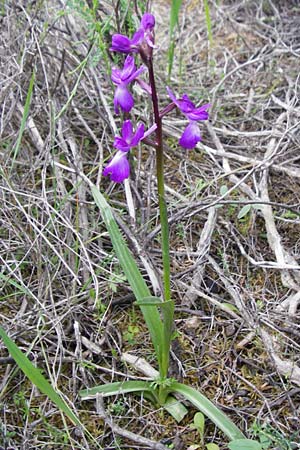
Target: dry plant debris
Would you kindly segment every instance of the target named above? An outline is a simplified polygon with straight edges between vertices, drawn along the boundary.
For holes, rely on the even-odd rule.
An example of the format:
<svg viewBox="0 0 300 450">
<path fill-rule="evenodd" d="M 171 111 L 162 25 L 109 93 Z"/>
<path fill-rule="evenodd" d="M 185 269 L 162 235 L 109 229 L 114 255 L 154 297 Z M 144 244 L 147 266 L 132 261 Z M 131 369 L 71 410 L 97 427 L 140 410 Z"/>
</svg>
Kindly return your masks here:
<svg viewBox="0 0 300 450">
<path fill-rule="evenodd" d="M 102 1 L 95 17 L 78 1 L 5 1 L 1 7 L 0 64 L 0 170 L 0 248 L 1 322 L 13 340 L 42 368 L 54 385 L 61 390 L 102 448 L 163 448 L 172 443 L 177 450 L 199 442 L 199 436 L 189 428 L 194 412 L 180 425 L 160 411 L 155 411 L 144 399 L 121 397 L 103 403 L 80 402 L 78 391 L 91 385 L 138 377 L 138 373 L 120 358 L 125 351 L 152 361 L 152 350 L 139 315 L 111 247 L 109 239 L 81 173 L 89 177 L 107 194 L 124 234 L 156 293 L 160 290 L 161 253 L 158 243 L 157 204 L 153 152 L 141 148 L 136 156 L 135 175 L 124 185 L 115 185 L 102 178 L 102 165 L 112 151 L 113 136 L 118 127 L 112 115 L 112 90 L 108 71 L 112 61 L 106 51 L 115 22 L 116 1 Z M 299 62 L 300 58 L 300 7 L 298 1 L 210 1 L 214 45 L 209 47 L 202 1 L 186 0 L 182 6 L 172 78 L 173 89 L 213 103 L 211 118 L 198 150 L 187 153 L 176 144 L 182 122 L 173 115 L 163 122 L 167 152 L 166 187 L 170 217 L 173 278 L 173 291 L 177 301 L 176 317 L 177 335 L 173 350 L 172 375 L 198 387 L 235 419 L 239 426 L 248 431 L 256 420 L 261 428 L 271 430 L 273 448 L 299 448 L 300 384 L 300 146 Z M 0 445 L 5 448 L 95 449 L 80 432 L 64 422 L 60 414 L 22 375 L 0 343 Z M 152 10 L 157 17 L 160 46 L 156 62 L 162 100 L 166 99 L 166 72 L 169 2 L 152 0 Z M 226 449 L 221 437 L 208 425 L 206 436 Z M 137 108 L 151 121 L 146 99 L 141 95 Z M 34 80 L 29 109 L 25 110 L 30 80 Z M 98 34 L 93 24 L 108 21 L 109 26 Z M 119 11 L 119 21 L 125 21 L 125 11 Z"/>
</svg>

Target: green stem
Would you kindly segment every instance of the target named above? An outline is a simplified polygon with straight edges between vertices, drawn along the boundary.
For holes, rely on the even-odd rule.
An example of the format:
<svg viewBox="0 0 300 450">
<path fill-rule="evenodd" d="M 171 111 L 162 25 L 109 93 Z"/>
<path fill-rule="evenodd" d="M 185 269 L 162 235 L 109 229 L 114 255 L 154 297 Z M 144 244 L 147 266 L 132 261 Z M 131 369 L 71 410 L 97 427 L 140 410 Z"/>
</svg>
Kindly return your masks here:
<svg viewBox="0 0 300 450">
<path fill-rule="evenodd" d="M 163 330 L 164 338 L 162 344 L 162 359 L 160 367 L 160 375 L 162 379 L 167 378 L 168 374 L 170 348 L 171 344 L 173 327 L 174 307 L 174 303 L 171 299 L 170 276 L 170 263 L 169 240 L 169 230 L 164 187 L 164 156 L 163 149 L 162 120 L 159 111 L 159 107 L 154 74 L 152 58 L 146 60 L 149 73 L 149 80 L 151 88 L 154 116 L 155 122 L 157 126 L 156 131 L 156 163 L 159 207 L 161 230 L 161 241 L 162 253 L 163 271 L 164 293 L 164 300 L 165 304 L 162 308 L 163 320 Z M 163 385 L 159 389 L 159 396 L 163 403 L 166 397 Z"/>
</svg>

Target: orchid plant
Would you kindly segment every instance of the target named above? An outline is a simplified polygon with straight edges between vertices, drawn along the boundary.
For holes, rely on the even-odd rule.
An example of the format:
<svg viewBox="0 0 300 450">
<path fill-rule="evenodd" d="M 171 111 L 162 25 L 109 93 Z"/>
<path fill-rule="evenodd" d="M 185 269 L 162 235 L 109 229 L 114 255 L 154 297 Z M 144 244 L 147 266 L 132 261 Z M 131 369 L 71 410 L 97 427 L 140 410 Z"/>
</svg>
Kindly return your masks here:
<svg viewBox="0 0 300 450">
<path fill-rule="evenodd" d="M 142 16 L 139 28 L 132 38 L 119 34 L 113 35 L 110 51 L 126 54 L 123 69 L 113 68 L 111 78 L 116 87 L 114 98 L 114 109 L 116 114 L 124 113 L 126 119 L 122 126 L 120 136 L 114 137 L 114 146 L 117 151 L 102 173 L 116 183 L 121 183 L 130 176 L 129 152 L 142 142 L 152 146 L 156 152 L 157 187 L 161 229 L 164 293 L 162 298 L 153 296 L 143 278 L 134 259 L 121 235 L 110 208 L 104 197 L 95 186 L 91 185 L 92 192 L 108 230 L 117 256 L 142 312 L 149 330 L 157 359 L 160 377 L 151 381 L 133 381 L 117 382 L 94 387 L 80 392 L 82 399 L 94 398 L 98 395 L 107 396 L 130 392 L 142 393 L 156 405 L 164 407 L 179 421 L 185 416 L 186 408 L 171 395 L 181 394 L 215 423 L 231 441 L 239 444 L 240 450 L 244 448 L 259 449 L 256 442 L 246 439 L 244 435 L 230 419 L 200 392 L 193 388 L 168 377 L 169 359 L 173 330 L 174 302 L 171 296 L 170 275 L 169 231 L 164 189 L 164 156 L 162 118 L 177 107 L 189 121 L 179 140 L 179 145 L 186 149 L 192 150 L 201 139 L 199 122 L 208 119 L 209 103 L 197 107 L 185 93 L 179 99 L 168 86 L 167 91 L 171 102 L 160 111 L 153 67 L 153 54 L 156 49 L 154 32 L 155 20 L 153 14 L 147 13 Z M 134 81 L 138 82 L 152 100 L 154 123 L 146 130 L 144 122 L 134 126 L 128 116 L 134 105 L 134 99 L 129 87 Z M 140 58 L 142 65 L 137 68 L 133 54 Z M 148 82 L 140 79 L 140 75 L 148 71 Z M 151 134 L 155 135 L 148 139 Z"/>
</svg>

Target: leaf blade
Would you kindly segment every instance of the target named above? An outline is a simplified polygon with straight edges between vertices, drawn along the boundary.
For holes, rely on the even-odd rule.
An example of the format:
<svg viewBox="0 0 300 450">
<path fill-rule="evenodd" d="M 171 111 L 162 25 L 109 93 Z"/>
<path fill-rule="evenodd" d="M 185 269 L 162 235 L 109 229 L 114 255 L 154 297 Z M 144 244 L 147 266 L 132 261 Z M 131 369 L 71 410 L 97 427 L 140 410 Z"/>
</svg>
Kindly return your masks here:
<svg viewBox="0 0 300 450">
<path fill-rule="evenodd" d="M 57 393 L 38 368 L 34 366 L 28 358 L 9 337 L 6 333 L 4 329 L 0 325 L 0 336 L 12 357 L 23 372 L 35 386 L 53 402 L 60 410 L 64 412 L 75 425 L 81 425 L 80 421 L 60 395 Z"/>
<path fill-rule="evenodd" d="M 208 399 L 205 396 L 195 389 L 191 387 L 178 382 L 174 382 L 169 390 L 172 392 L 176 392 L 184 396 L 188 400 L 205 415 L 213 421 L 217 427 L 221 429 L 231 440 L 242 439 L 246 438 L 236 425 L 220 410 Z"/>
<path fill-rule="evenodd" d="M 145 298 L 151 297 L 151 293 L 144 280 L 133 257 L 128 249 L 114 218 L 110 207 L 99 190 L 95 185 L 91 185 L 91 189 L 95 202 L 99 208 L 108 231 L 116 254 L 129 283 L 138 302 L 142 303 Z M 163 338 L 163 325 L 156 305 L 145 305 L 141 304 L 140 307 L 149 330 L 157 358 L 160 370 L 162 366 Z"/>
</svg>

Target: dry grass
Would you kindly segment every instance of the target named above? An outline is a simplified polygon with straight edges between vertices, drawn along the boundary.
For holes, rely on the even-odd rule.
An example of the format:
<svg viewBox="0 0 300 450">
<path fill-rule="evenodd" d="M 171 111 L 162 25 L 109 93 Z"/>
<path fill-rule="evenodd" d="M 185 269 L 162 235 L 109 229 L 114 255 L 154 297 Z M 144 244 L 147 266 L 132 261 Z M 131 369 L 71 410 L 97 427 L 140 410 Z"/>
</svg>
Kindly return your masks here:
<svg viewBox="0 0 300 450">
<path fill-rule="evenodd" d="M 214 46 L 208 49 L 202 1 L 184 1 L 177 38 L 177 54 L 171 83 L 177 93 L 187 92 L 193 99 L 213 102 L 210 124 L 203 131 L 203 145 L 193 152 L 185 152 L 176 145 L 183 124 L 182 117 L 168 116 L 165 121 L 167 199 L 170 217 L 173 279 L 178 337 L 174 342 L 171 373 L 204 392 L 245 430 L 249 430 L 255 420 L 275 439 L 269 448 L 290 449 L 289 440 L 299 447 L 300 383 L 299 294 L 300 290 L 299 241 L 300 156 L 299 152 L 300 108 L 299 100 L 300 12 L 298 1 L 221 1 L 211 6 Z M 143 148 L 137 155 L 136 170 L 130 182 L 137 219 L 129 217 L 123 185 L 114 185 L 101 177 L 103 161 L 112 153 L 113 137 L 121 121 L 112 114 L 112 89 L 108 72 L 112 57 L 98 48 L 108 47 L 115 22 L 114 11 L 109 1 L 103 1 L 95 19 L 87 10 L 79 11 L 78 2 L 45 2 L 7 2 L 2 6 L 0 45 L 1 49 L 0 198 L 1 323 L 20 348 L 27 352 L 65 396 L 104 449 L 146 448 L 143 444 L 120 437 L 117 426 L 180 450 L 200 441 L 199 436 L 189 428 L 194 411 L 179 425 L 161 411 L 156 411 L 144 400 L 132 397 L 109 399 L 105 410 L 113 415 L 114 426 L 97 415 L 94 402 L 81 402 L 77 394 L 80 389 L 107 382 L 139 377 L 138 373 L 120 361 L 122 352 L 129 351 L 155 364 L 146 330 L 131 296 L 88 188 L 77 173 L 83 172 L 106 193 L 133 248 L 132 236 L 142 247 L 144 256 L 159 276 L 161 265 L 153 151 Z M 22 449 L 92 449 L 96 447 L 64 420 L 52 404 L 32 387 L 1 346 L 0 371 L 0 446 Z M 161 46 L 156 57 L 157 78 L 163 105 L 167 103 L 165 88 L 169 2 L 152 1 L 157 18 L 157 40 Z M 35 80 L 28 117 L 20 146 L 16 148 L 30 80 L 34 70 Z M 150 107 L 141 96 L 134 111 L 136 117 L 150 118 Z M 103 24 L 111 14 L 111 27 L 101 35 L 91 35 L 95 21 Z M 224 447 L 222 437 L 209 425 L 205 437 Z M 244 217 L 237 218 L 242 208 L 248 202 L 261 207 L 252 207 Z"/>
</svg>

